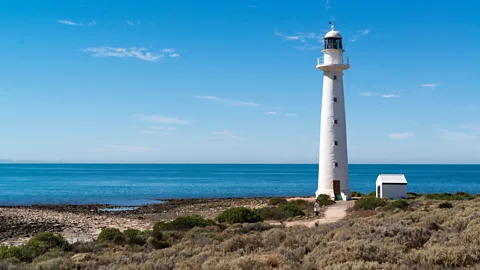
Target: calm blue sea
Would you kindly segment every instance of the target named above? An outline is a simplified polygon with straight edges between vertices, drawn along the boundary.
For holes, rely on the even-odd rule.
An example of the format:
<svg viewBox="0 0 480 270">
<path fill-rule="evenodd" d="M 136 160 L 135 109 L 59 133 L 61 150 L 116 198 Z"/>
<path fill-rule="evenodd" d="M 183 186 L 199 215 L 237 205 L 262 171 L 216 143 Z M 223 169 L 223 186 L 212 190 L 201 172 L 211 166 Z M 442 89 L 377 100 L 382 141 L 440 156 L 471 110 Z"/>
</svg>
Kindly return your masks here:
<svg viewBox="0 0 480 270">
<path fill-rule="evenodd" d="M 136 205 L 151 203 L 153 199 L 180 198 L 220 197 L 290 196 L 314 195 L 317 185 L 318 166 L 313 164 L 297 165 L 255 165 L 233 164 L 229 165 L 201 164 L 0 164 L 0 205 L 56 204 L 60 203 L 77 204 L 107 203 L 115 205 Z M 404 173 L 408 179 L 408 191 L 422 193 L 466 191 L 472 193 L 480 193 L 480 165 L 349 165 L 350 189 L 362 192 L 369 192 L 375 190 L 375 181 L 378 173 Z"/>
</svg>

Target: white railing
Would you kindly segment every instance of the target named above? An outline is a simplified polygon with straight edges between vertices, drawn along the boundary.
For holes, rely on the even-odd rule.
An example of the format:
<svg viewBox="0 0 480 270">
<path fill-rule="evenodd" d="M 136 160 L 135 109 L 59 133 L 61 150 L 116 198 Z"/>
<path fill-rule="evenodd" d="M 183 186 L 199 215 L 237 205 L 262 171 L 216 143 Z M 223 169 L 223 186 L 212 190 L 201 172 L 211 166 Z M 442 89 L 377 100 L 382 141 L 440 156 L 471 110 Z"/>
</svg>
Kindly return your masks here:
<svg viewBox="0 0 480 270">
<path fill-rule="evenodd" d="M 349 57 L 343 57 L 343 59 L 339 62 L 341 63 L 333 63 L 332 61 L 328 61 L 327 65 L 328 64 L 338 64 L 349 65 Z M 318 59 L 317 57 L 317 65 L 324 65 L 325 63 L 325 61 L 323 57 L 319 57 Z"/>
</svg>

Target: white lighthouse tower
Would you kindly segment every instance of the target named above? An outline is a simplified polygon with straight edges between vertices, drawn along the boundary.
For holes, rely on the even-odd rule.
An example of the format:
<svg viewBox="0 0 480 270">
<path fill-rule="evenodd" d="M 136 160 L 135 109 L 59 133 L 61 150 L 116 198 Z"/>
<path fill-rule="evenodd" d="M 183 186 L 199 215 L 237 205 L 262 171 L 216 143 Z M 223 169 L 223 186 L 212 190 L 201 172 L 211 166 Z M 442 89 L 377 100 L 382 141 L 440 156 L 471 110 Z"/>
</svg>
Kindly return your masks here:
<svg viewBox="0 0 480 270">
<path fill-rule="evenodd" d="M 324 36 L 324 57 L 318 59 L 316 68 L 323 71 L 323 90 L 321 116 L 320 139 L 319 168 L 317 196 L 321 194 L 325 194 L 336 200 L 347 200 L 351 199 L 351 194 L 348 181 L 348 163 L 347 146 L 346 123 L 343 80 L 343 71 L 350 67 L 348 58 L 344 59 L 343 51 L 342 37 L 332 24 L 332 29 Z"/>
</svg>

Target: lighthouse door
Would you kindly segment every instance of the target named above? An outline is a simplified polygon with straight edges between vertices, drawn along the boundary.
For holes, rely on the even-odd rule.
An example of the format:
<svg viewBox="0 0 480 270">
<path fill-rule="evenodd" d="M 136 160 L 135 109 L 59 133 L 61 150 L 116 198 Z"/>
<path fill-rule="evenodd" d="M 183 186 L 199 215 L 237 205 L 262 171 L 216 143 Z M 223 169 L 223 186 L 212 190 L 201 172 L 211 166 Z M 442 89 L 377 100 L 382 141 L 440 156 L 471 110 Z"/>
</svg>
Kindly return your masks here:
<svg viewBox="0 0 480 270">
<path fill-rule="evenodd" d="M 333 186 L 334 196 L 335 200 L 342 200 L 340 189 L 340 181 L 338 180 L 334 180 L 333 182 Z"/>
</svg>

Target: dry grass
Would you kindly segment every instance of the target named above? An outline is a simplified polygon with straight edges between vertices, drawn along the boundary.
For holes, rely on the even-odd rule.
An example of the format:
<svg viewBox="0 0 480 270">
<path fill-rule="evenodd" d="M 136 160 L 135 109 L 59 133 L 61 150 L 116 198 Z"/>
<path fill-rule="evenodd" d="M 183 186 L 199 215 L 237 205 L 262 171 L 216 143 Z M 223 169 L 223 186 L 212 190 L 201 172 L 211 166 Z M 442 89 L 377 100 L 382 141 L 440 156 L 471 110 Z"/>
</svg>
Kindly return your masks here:
<svg viewBox="0 0 480 270">
<path fill-rule="evenodd" d="M 417 200 L 413 202 L 408 210 L 397 209 L 388 211 L 378 210 L 351 211 L 346 219 L 338 223 L 321 225 L 313 228 L 293 227 L 288 228 L 271 226 L 264 223 L 248 224 L 237 224 L 226 227 L 216 226 L 209 226 L 205 228 L 195 228 L 187 232 L 183 232 L 174 241 L 171 247 L 159 250 L 150 250 L 146 247 L 134 247 L 110 245 L 92 253 L 77 254 L 67 252 L 54 258 L 47 256 L 42 260 L 25 265 L 17 264 L 10 269 L 124 269 L 142 269 L 146 270 L 169 269 L 233 269 L 293 269 L 313 270 L 318 269 L 455 269 L 463 268 L 480 269 L 480 199 L 468 201 L 451 201 L 453 208 L 438 208 L 439 201 Z"/>
</svg>

